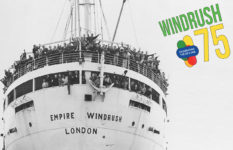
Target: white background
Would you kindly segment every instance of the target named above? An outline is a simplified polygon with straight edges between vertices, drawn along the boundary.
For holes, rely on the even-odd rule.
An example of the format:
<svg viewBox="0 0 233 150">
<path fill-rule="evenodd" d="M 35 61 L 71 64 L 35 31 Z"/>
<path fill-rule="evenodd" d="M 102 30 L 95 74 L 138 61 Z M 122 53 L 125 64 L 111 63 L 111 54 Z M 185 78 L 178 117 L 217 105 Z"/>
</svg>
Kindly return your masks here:
<svg viewBox="0 0 233 150">
<path fill-rule="evenodd" d="M 228 39 L 230 46 L 233 51 L 233 27 L 232 12 L 233 2 L 229 0 L 224 0 L 220 1 L 214 0 L 209 1 L 197 0 L 148 0 L 144 1 L 140 0 L 129 0 L 126 5 L 117 35 L 117 41 L 123 41 L 146 50 L 150 53 L 157 53 L 161 62 L 161 68 L 166 74 L 169 80 L 168 111 L 170 120 L 168 134 L 169 150 L 218 150 L 222 149 L 227 150 L 233 150 L 233 116 L 232 118 L 233 110 L 233 87 L 233 56 L 223 60 L 218 58 L 215 53 L 216 48 L 224 49 L 221 41 L 219 46 L 214 47 L 211 38 L 209 34 L 210 58 L 209 62 L 204 62 L 203 41 L 203 36 L 194 36 L 193 30 L 166 37 L 163 37 L 158 21 L 169 18 L 212 5 L 219 4 L 224 26 L 224 30 L 216 32 L 219 34 L 224 34 Z M 1 21 L 0 28 L 0 77 L 3 77 L 5 69 L 9 68 L 25 49 L 30 52 L 33 44 L 47 43 L 51 42 L 51 38 L 55 29 L 61 11 L 66 0 L 0 0 L 0 17 Z M 183 61 L 176 56 L 176 48 L 177 41 L 181 40 L 186 35 L 193 36 L 194 44 L 199 47 L 200 52 L 197 57 L 198 63 L 192 68 L 186 67 Z M 107 18 L 111 34 L 113 34 L 114 29 L 122 1 L 120 0 L 103 0 L 105 13 Z M 68 9 L 65 10 L 60 26 L 53 40 L 60 40 L 64 30 L 66 18 L 68 14 Z M 3 95 L 0 96 L 2 102 Z M 68 7 L 68 0 L 66 6 Z"/>
</svg>

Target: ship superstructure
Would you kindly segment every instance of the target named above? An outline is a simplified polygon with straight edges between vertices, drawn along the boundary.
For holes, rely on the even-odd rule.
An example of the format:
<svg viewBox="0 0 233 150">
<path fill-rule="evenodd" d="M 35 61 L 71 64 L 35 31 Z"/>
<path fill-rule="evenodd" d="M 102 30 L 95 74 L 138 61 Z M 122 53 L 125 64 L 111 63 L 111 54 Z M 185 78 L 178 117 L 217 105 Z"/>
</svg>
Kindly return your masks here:
<svg viewBox="0 0 233 150">
<path fill-rule="evenodd" d="M 167 149 L 166 129 L 167 117 L 166 95 L 168 85 L 164 74 L 158 69 L 159 61 L 156 56 L 145 54 L 129 47 L 130 46 L 122 43 L 107 42 L 99 39 L 99 35 L 89 33 L 85 31 L 83 35 L 78 21 L 77 29 L 74 30 L 72 38 L 67 41 L 57 42 L 40 46 L 34 46 L 32 56 L 28 57 L 25 52 L 19 61 L 14 65 L 14 71 L 6 71 L 6 77 L 2 80 L 5 86 L 4 110 L 3 114 L 4 130 L 4 150 L 49 150 L 53 149 L 60 150 L 154 150 L 163 150 Z M 81 3 L 75 0 L 73 3 L 75 7 L 81 5 L 85 7 L 84 12 L 86 17 L 85 26 L 88 30 L 91 28 L 88 15 L 91 7 L 94 3 L 89 0 L 85 0 Z M 76 15 L 80 15 L 79 9 L 75 9 Z"/>
</svg>

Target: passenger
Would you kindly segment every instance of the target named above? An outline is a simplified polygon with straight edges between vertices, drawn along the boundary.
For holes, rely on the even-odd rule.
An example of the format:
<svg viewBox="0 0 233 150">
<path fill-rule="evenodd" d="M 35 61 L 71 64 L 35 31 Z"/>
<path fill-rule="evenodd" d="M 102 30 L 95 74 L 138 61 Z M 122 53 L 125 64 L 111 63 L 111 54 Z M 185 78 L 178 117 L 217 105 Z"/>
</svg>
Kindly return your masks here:
<svg viewBox="0 0 233 150">
<path fill-rule="evenodd" d="M 100 87 L 100 77 L 98 75 L 96 79 L 94 82 L 94 83 L 96 87 Z"/>
<path fill-rule="evenodd" d="M 59 86 L 62 86 L 63 84 L 62 76 L 59 72 L 58 76 L 58 80 Z"/>
<path fill-rule="evenodd" d="M 35 59 L 37 58 L 36 54 L 39 49 L 36 45 L 33 45 L 33 47 L 32 51 Z"/>
<path fill-rule="evenodd" d="M 68 43 L 66 48 L 65 51 L 70 52 L 72 49 L 72 44 L 70 43 Z"/>
<path fill-rule="evenodd" d="M 109 61 L 110 64 L 113 65 L 114 65 L 113 61 L 114 57 L 113 59 L 114 50 L 112 45 L 108 45 L 108 49 L 106 53 L 109 55 L 105 55 L 108 57 Z"/>
<path fill-rule="evenodd" d="M 42 46 L 42 55 L 47 55 L 48 53 L 48 48 L 47 48 L 44 46 Z"/>
<path fill-rule="evenodd" d="M 79 72 L 77 71 L 75 71 L 75 73 L 73 77 L 74 77 L 73 80 L 74 85 L 75 84 L 79 84 Z"/>
<path fill-rule="evenodd" d="M 26 54 L 25 49 L 24 51 L 21 55 L 20 57 L 20 61 L 22 61 L 26 60 Z"/>
<path fill-rule="evenodd" d="M 140 50 L 137 52 L 136 53 L 135 57 L 137 68 L 137 72 L 140 72 L 140 60 L 141 62 L 140 54 Z"/>
<path fill-rule="evenodd" d="M 36 59 L 40 57 L 39 47 L 38 49 L 35 53 L 34 55 L 34 59 Z"/>
<path fill-rule="evenodd" d="M 48 51 L 53 51 L 51 44 L 48 49 L 50 50 Z"/>
<path fill-rule="evenodd" d="M 114 65 L 118 66 L 119 64 L 119 49 L 115 49 L 113 60 Z M 116 48 L 115 46 L 114 48 Z"/>
<path fill-rule="evenodd" d="M 126 78 L 122 80 L 123 82 L 122 81 L 123 87 L 123 89 L 128 89 L 129 86 L 128 79 Z"/>
<path fill-rule="evenodd" d="M 93 43 L 91 44 L 95 43 L 95 41 L 98 37 L 99 35 L 94 36 L 94 34 L 91 34 L 91 36 L 87 35 L 86 41 L 87 39 L 88 43 Z"/>
<path fill-rule="evenodd" d="M 58 50 L 56 45 L 53 46 L 53 51 L 57 51 Z"/>
<path fill-rule="evenodd" d="M 146 91 L 146 88 L 144 83 L 143 82 L 141 89 L 141 94 L 144 95 L 145 95 Z"/>
<path fill-rule="evenodd" d="M 127 57 L 128 53 L 126 50 L 122 50 L 124 51 L 122 52 L 123 58 L 122 67 L 127 68 L 127 63 L 128 55 Z"/>
<path fill-rule="evenodd" d="M 86 36 L 84 34 L 82 38 L 81 36 L 81 48 L 82 50 L 86 50 L 86 45 L 87 47 L 88 41 L 86 40 Z"/>
<path fill-rule="evenodd" d="M 92 57 L 92 62 L 99 62 L 100 60 L 99 54 L 104 51 L 106 55 L 105 59 L 105 63 L 125 67 L 137 72 L 141 73 L 150 78 L 154 81 L 158 79 L 157 83 L 161 83 L 162 86 L 168 86 L 167 81 L 165 77 L 160 71 L 158 66 L 160 62 L 157 57 L 155 57 L 156 53 L 152 54 L 144 53 L 138 49 L 138 51 L 134 48 L 127 47 L 122 43 L 121 45 L 117 44 L 103 44 L 105 43 L 100 41 L 96 42 L 99 35 L 94 36 L 93 34 L 81 37 L 81 44 L 82 50 L 90 49 L 93 54 Z M 37 60 L 32 60 L 32 58 L 27 58 L 25 50 L 21 57 L 17 67 L 15 64 L 15 73 L 12 75 L 16 78 L 21 76 L 27 72 L 33 70 L 30 68 L 37 69 L 42 67 L 46 65 L 46 60 L 44 56 L 50 56 L 50 54 L 54 54 L 55 58 L 53 58 L 53 64 L 49 58 L 48 61 L 51 66 L 52 65 L 61 63 L 66 62 L 71 62 L 78 61 L 77 55 L 73 56 L 73 52 L 77 49 L 78 45 L 78 40 L 74 39 L 69 42 L 65 43 L 62 46 L 58 44 L 52 48 L 50 44 L 47 49 L 47 47 L 40 45 L 34 45 L 32 50 L 34 57 Z M 157 78 L 152 74 L 159 74 Z M 10 85 L 13 81 L 13 80 L 11 81 L 7 81 Z M 77 84 L 79 81 L 79 77 L 78 77 L 76 82 Z M 82 79 L 85 83 L 85 77 L 82 77 Z M 114 86 L 118 86 L 117 82 Z M 51 82 L 48 82 L 50 87 Z M 122 85 L 120 82 L 119 84 L 121 87 Z M 62 53 L 65 52 L 66 56 Z M 32 61 L 26 61 L 30 59 Z M 63 56 L 63 58 L 60 57 Z M 63 60 L 63 62 L 60 61 Z M 73 78 L 72 81 L 73 84 Z M 27 68 L 25 69 L 22 68 Z"/>
<path fill-rule="evenodd" d="M 71 72 L 70 79 L 70 83 L 71 85 L 75 84 L 75 76 L 74 72 Z"/>
<path fill-rule="evenodd" d="M 148 70 L 146 63 L 147 62 L 143 62 L 142 64 L 143 68 L 143 75 L 147 76 L 147 68 Z"/>
<path fill-rule="evenodd" d="M 53 85 L 54 75 L 51 74 L 49 77 L 50 77 L 50 80 L 49 87 L 55 86 Z"/>
<path fill-rule="evenodd" d="M 131 56 L 130 51 L 128 48 L 126 56 L 127 63 L 127 67 L 125 68 L 129 68 L 130 64 L 130 54 Z"/>
<path fill-rule="evenodd" d="M 46 82 L 46 79 L 43 79 L 42 86 L 42 88 L 48 88 L 49 84 L 48 86 L 48 82 Z"/>
<path fill-rule="evenodd" d="M 103 86 L 104 84 L 104 86 L 108 86 L 112 84 L 112 82 L 109 76 L 110 75 L 106 75 L 104 78 Z"/>
<path fill-rule="evenodd" d="M 152 89 L 153 88 L 149 87 L 146 89 L 145 96 L 146 96 L 151 99 L 152 97 Z"/>
<path fill-rule="evenodd" d="M 130 82 L 130 90 L 135 92 L 136 91 L 135 88 L 135 83 L 132 79 Z"/>
<path fill-rule="evenodd" d="M 49 88 L 51 85 L 51 81 L 52 81 L 50 76 L 48 75 L 47 74 L 45 81 L 46 79 L 46 83 L 47 81 Z"/>
<path fill-rule="evenodd" d="M 92 56 L 92 62 L 97 63 L 99 62 L 99 53 L 101 50 L 101 45 L 98 43 L 97 42 L 95 49 L 95 51 L 90 52 L 93 53 Z"/>
<path fill-rule="evenodd" d="M 72 85 L 73 84 L 72 79 L 73 74 L 72 73 L 70 70 L 68 73 L 67 79 L 68 77 L 68 84 Z"/>
<path fill-rule="evenodd" d="M 142 94 L 142 88 L 143 88 L 141 83 L 138 83 L 138 89 L 137 93 Z"/>
<path fill-rule="evenodd" d="M 62 84 L 63 86 L 68 84 L 68 76 L 67 76 L 63 74 L 62 77 Z"/>
<path fill-rule="evenodd" d="M 63 50 L 66 50 L 67 48 L 67 44 L 65 42 L 63 45 Z"/>
<path fill-rule="evenodd" d="M 85 73 L 84 71 L 82 74 L 82 84 L 86 84 L 86 80 Z"/>
<path fill-rule="evenodd" d="M 72 82 L 72 72 L 69 72 L 67 78 L 68 83 L 67 81 L 67 88 L 69 96 L 70 94 L 70 85 L 74 84 Z"/>
<path fill-rule="evenodd" d="M 39 47 L 38 54 L 40 58 L 42 56 L 42 52 L 43 50 L 41 45 L 39 43 Z"/>
<path fill-rule="evenodd" d="M 112 78 L 113 84 L 114 82 L 114 87 L 116 87 L 120 88 L 121 87 L 120 80 L 119 76 L 115 74 L 114 74 Z"/>
<path fill-rule="evenodd" d="M 7 88 L 7 80 L 4 76 L 3 80 L 2 78 L 1 81 L 5 88 L 6 86 Z"/>
<path fill-rule="evenodd" d="M 52 86 L 58 86 L 59 85 L 59 81 L 58 76 L 59 75 L 55 74 L 53 79 L 52 82 Z"/>
<path fill-rule="evenodd" d="M 87 43 L 86 48 L 88 51 L 93 51 L 94 49 L 94 44 L 92 43 Z"/>
<path fill-rule="evenodd" d="M 137 83 L 135 83 L 134 86 L 133 90 L 138 93 L 139 89 L 139 87 Z"/>
<path fill-rule="evenodd" d="M 112 64 L 112 60 L 111 55 L 110 46 L 107 46 L 107 44 L 104 48 L 105 60 L 105 64 Z"/>
<path fill-rule="evenodd" d="M 97 78 L 97 74 L 95 72 L 91 73 L 91 75 L 90 80 L 94 83 Z"/>
</svg>

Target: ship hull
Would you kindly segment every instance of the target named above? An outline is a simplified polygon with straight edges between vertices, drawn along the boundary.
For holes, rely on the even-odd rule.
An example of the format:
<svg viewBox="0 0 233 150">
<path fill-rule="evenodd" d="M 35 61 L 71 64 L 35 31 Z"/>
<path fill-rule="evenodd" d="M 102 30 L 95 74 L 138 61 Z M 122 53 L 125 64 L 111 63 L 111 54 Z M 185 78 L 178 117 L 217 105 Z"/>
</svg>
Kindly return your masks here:
<svg viewBox="0 0 233 150">
<path fill-rule="evenodd" d="M 164 144 L 164 118 L 167 116 L 157 103 L 151 101 L 148 105 L 153 108 L 150 113 L 141 109 L 129 106 L 129 101 L 133 98 L 136 102 L 138 98 L 148 104 L 148 99 L 134 92 L 117 88 L 113 88 L 103 96 L 98 95 L 89 84 L 85 85 L 75 85 L 71 86 L 71 94 L 69 95 L 67 90 L 67 86 L 42 89 L 19 98 L 13 106 L 12 104 L 12 109 L 18 105 L 30 101 L 34 102 L 34 106 L 20 111 L 15 114 L 15 119 L 7 122 L 11 122 L 6 126 L 12 126 L 13 124 L 17 126 L 17 132 L 11 134 L 6 142 L 7 150 L 49 150 L 53 149 L 60 150 L 101 150 L 105 149 L 118 150 L 141 150 L 145 149 L 150 150 L 161 150 L 165 149 Z M 85 101 L 84 95 L 88 93 L 92 93 L 92 101 Z M 148 130 L 151 127 L 156 128 L 160 133 L 155 133 Z"/>
</svg>

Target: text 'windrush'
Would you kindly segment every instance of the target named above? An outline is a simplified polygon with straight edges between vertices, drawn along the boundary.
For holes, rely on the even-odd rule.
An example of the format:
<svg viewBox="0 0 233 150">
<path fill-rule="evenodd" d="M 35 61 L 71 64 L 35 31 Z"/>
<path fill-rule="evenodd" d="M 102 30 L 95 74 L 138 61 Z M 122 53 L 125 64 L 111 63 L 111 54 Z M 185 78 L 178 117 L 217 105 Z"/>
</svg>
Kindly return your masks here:
<svg viewBox="0 0 233 150">
<path fill-rule="evenodd" d="M 218 4 L 214 5 L 216 6 L 212 5 L 209 7 L 205 7 L 202 9 L 196 10 L 193 12 L 189 12 L 186 14 L 182 14 L 178 16 L 170 18 L 165 20 L 159 21 L 159 25 L 162 31 L 163 35 L 165 37 L 172 34 L 177 34 L 178 32 L 182 32 L 187 31 L 191 29 L 202 27 L 203 27 L 206 25 L 211 25 L 214 23 L 220 22 L 222 21 L 222 17 L 220 11 L 219 5 Z"/>
</svg>

